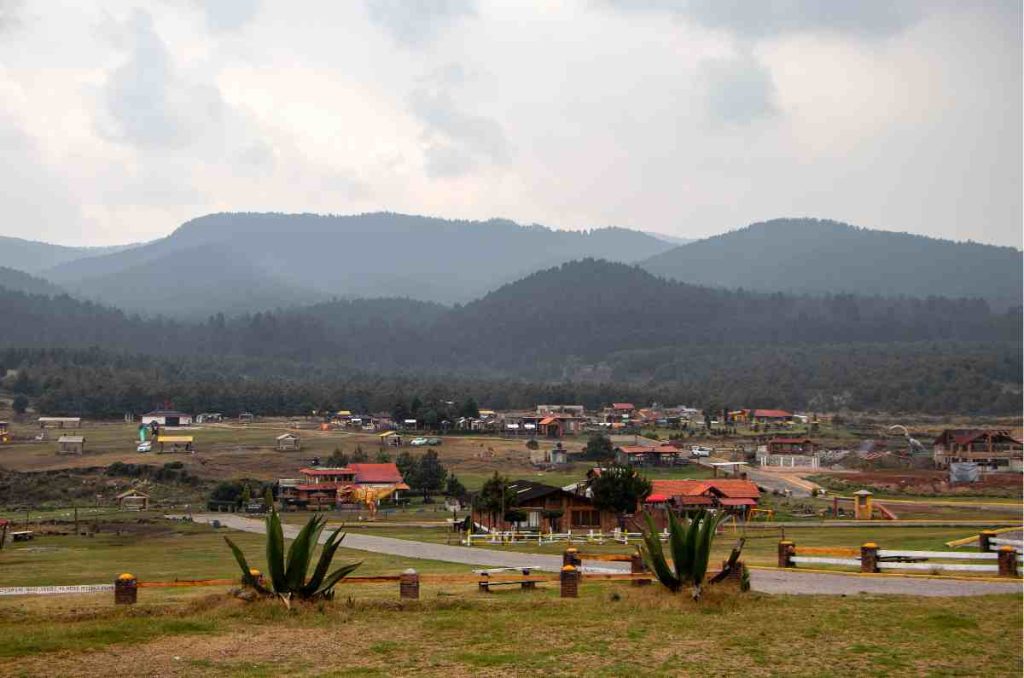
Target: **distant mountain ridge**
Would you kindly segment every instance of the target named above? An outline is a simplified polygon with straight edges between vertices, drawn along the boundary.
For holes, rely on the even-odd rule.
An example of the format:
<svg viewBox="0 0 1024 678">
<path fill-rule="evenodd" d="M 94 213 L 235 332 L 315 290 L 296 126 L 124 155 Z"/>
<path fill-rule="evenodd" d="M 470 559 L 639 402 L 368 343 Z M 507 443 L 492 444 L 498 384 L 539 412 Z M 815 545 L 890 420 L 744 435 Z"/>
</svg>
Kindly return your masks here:
<svg viewBox="0 0 1024 678">
<path fill-rule="evenodd" d="M 678 247 L 653 256 L 640 264 L 653 274 L 690 283 L 729 288 L 809 294 L 844 293 L 868 295 L 928 297 L 932 296 L 982 298 L 1000 308 L 1020 306 L 1024 257 L 1016 248 L 948 241 L 923 236 L 860 228 L 836 221 L 812 219 L 775 219 Z"/>
<path fill-rule="evenodd" d="M 7 267 L 28 273 L 37 274 L 53 267 L 79 259 L 121 251 L 135 246 L 135 244 L 104 247 L 72 247 L 12 237 L 0 236 L 0 266 Z"/>
<path fill-rule="evenodd" d="M 309 303 L 332 297 L 403 297 L 443 303 L 463 302 L 534 271 L 586 255 L 634 263 L 671 248 L 673 244 L 645 233 L 619 228 L 605 228 L 588 231 L 560 231 L 541 226 L 523 226 L 507 220 L 459 221 L 389 213 L 376 213 L 348 216 L 324 216 L 311 214 L 223 213 L 192 219 L 166 237 L 126 251 L 72 261 L 54 267 L 47 274 L 51 280 L 74 287 L 78 294 L 131 311 L 150 312 L 156 307 L 168 315 L 196 315 L 233 309 L 239 312 L 271 308 L 300 296 Z M 235 283 L 215 269 L 221 263 L 243 272 Z M 155 300 L 147 293 L 163 288 L 179 290 Z M 204 290 L 201 298 L 184 298 L 186 289 Z M 217 257 L 201 257 L 203 250 L 216 249 Z M 267 296 L 262 300 L 252 293 L 255 288 Z"/>
<path fill-rule="evenodd" d="M 38 295 L 50 295 L 65 294 L 64 290 L 49 281 L 12 268 L 0 266 L 0 288 Z"/>
</svg>

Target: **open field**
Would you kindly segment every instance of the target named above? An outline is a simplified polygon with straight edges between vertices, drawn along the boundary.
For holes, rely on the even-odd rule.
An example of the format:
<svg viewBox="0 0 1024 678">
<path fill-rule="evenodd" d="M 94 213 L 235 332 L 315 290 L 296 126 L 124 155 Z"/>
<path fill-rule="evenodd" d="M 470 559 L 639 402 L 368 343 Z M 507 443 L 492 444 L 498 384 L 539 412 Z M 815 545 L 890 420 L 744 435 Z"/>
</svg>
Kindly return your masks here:
<svg viewBox="0 0 1024 678">
<path fill-rule="evenodd" d="M 246 603 L 210 592 L 126 609 L 114 609 L 108 595 L 58 599 L 20 599 L 0 604 L 0 673 L 27 676 L 164 675 L 187 676 L 277 676 L 286 667 L 289 675 L 577 675 L 830 675 L 839 667 L 850 675 L 1020 675 L 1022 611 L 1018 595 L 963 599 L 773 596 L 714 589 L 700 605 L 655 586 L 640 588 L 608 583 L 583 583 L 579 600 L 561 600 L 551 585 L 532 592 L 482 594 L 443 584 L 424 586 L 420 601 L 399 604 L 391 587 L 356 585 L 344 587 L 339 601 L 287 611 L 278 602 Z"/>
</svg>

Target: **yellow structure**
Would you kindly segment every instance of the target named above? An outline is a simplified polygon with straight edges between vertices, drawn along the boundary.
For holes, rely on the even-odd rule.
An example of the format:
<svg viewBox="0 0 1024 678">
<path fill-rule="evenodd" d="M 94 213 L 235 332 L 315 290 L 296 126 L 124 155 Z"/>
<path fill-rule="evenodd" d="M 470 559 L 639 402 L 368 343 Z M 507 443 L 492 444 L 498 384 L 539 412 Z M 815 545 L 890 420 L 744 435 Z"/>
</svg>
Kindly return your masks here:
<svg viewBox="0 0 1024 678">
<path fill-rule="evenodd" d="M 856 520 L 871 520 L 873 508 L 872 503 L 872 492 L 863 489 L 854 493 L 854 514 Z"/>
<path fill-rule="evenodd" d="M 10 435 L 8 427 L 8 423 L 5 421 L 0 421 L 0 444 L 10 443 Z"/>
<path fill-rule="evenodd" d="M 370 487 L 350 486 L 339 491 L 339 500 L 350 502 L 363 504 L 370 515 L 370 519 L 375 518 L 378 508 L 379 502 L 393 494 L 398 488 L 394 485 L 383 487 Z"/>
</svg>

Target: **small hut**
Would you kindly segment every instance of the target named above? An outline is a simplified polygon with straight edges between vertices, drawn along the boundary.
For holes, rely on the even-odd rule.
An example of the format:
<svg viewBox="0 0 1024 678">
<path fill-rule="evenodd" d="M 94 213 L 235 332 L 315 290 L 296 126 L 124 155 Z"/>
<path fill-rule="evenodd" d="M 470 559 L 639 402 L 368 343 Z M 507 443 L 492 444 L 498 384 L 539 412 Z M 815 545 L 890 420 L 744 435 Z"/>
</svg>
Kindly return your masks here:
<svg viewBox="0 0 1024 678">
<path fill-rule="evenodd" d="M 255 422 L 255 415 L 250 412 L 243 412 L 238 415 L 238 419 L 239 423 L 245 424 L 249 424 Z"/>
<path fill-rule="evenodd" d="M 288 432 L 276 437 L 276 449 L 279 451 L 284 451 L 301 450 L 301 440 L 298 434 Z"/>
<path fill-rule="evenodd" d="M 116 499 L 120 509 L 126 511 L 138 511 L 147 510 L 149 506 L 149 496 L 135 489 L 132 489 L 117 495 Z"/>
<path fill-rule="evenodd" d="M 72 454 L 81 455 L 84 451 L 85 437 L 80 435 L 61 435 L 58 440 L 58 449 L 57 453 L 63 455 L 68 455 Z"/>
</svg>

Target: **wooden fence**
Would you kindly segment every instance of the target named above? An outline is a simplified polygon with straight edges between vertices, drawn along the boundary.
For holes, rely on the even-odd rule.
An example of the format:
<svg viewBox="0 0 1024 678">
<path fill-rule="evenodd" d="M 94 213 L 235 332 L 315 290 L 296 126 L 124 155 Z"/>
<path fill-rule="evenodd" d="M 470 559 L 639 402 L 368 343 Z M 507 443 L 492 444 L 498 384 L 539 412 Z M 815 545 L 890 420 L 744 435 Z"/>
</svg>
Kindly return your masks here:
<svg viewBox="0 0 1024 678">
<path fill-rule="evenodd" d="M 1007 577 L 1020 577 L 1020 563 L 1019 552 L 1011 545 L 999 545 L 996 551 L 980 550 L 975 552 L 911 550 L 903 549 L 883 549 L 873 542 L 864 543 L 859 549 L 845 548 L 799 547 L 792 541 L 783 540 L 778 543 L 778 568 L 794 568 L 800 566 L 825 566 L 855 568 L 864 573 L 877 573 L 887 571 L 912 571 L 934 573 L 962 573 L 989 574 Z"/>
</svg>

